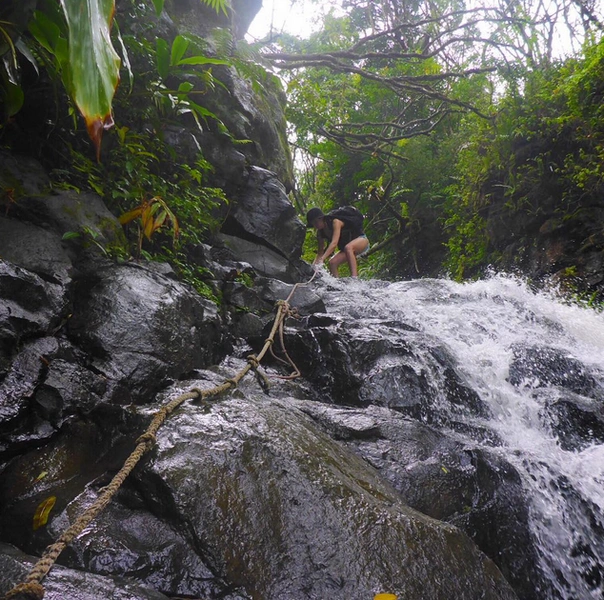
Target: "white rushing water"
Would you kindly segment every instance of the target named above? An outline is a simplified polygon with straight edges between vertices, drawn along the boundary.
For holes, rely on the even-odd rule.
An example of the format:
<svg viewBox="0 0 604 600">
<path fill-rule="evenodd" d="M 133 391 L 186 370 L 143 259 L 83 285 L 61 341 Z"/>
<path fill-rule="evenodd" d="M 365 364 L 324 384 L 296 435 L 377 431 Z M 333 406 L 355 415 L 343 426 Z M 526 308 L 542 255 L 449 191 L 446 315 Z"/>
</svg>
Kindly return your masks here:
<svg viewBox="0 0 604 600">
<path fill-rule="evenodd" d="M 532 533 L 538 541 L 541 558 L 541 567 L 555 589 L 546 596 L 568 600 L 602 599 L 604 593 L 604 445 L 593 443 L 579 450 L 564 450 L 543 415 L 544 403 L 555 400 L 560 389 L 555 386 L 542 386 L 536 378 L 515 386 L 508 381 L 515 348 L 540 346 L 555 349 L 583 364 L 604 392 L 604 315 L 591 309 L 565 304 L 552 295 L 534 292 L 520 280 L 501 275 L 471 283 L 461 284 L 446 280 L 421 280 L 393 283 L 335 280 L 326 275 L 322 293 L 329 310 L 352 318 L 397 319 L 439 339 L 451 351 L 467 380 L 491 409 L 493 417 L 482 423 L 499 434 L 504 444 L 494 450 L 506 458 L 520 472 L 530 505 Z M 604 404 L 603 395 L 599 399 L 600 407 Z"/>
</svg>

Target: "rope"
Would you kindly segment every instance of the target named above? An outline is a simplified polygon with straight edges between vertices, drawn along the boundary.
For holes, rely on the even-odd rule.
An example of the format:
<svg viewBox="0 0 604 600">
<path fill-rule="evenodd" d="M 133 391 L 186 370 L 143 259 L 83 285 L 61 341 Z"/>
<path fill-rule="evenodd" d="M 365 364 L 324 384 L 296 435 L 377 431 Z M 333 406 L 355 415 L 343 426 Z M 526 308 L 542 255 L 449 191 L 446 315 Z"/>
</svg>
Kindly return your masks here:
<svg viewBox="0 0 604 600">
<path fill-rule="evenodd" d="M 105 508 L 143 456 L 155 446 L 157 432 L 169 415 L 187 400 L 195 400 L 203 402 L 208 398 L 220 395 L 237 386 L 250 370 L 254 370 L 264 392 L 267 393 L 268 380 L 264 374 L 259 375 L 259 365 L 268 350 L 272 346 L 276 333 L 280 332 L 281 344 L 282 340 L 283 322 L 291 313 L 289 302 L 298 287 L 309 285 L 316 276 L 317 271 L 308 282 L 295 284 L 286 300 L 280 300 L 276 303 L 277 313 L 270 333 L 261 351 L 257 356 L 251 355 L 247 357 L 247 365 L 232 378 L 226 379 L 224 383 L 208 389 L 193 388 L 171 400 L 156 412 L 146 431 L 136 439 L 135 448 L 108 486 L 104 488 L 95 502 L 79 516 L 73 524 L 65 530 L 53 544 L 49 545 L 22 582 L 6 593 L 3 600 L 43 600 L 45 591 L 41 583 L 52 567 L 61 553 Z M 293 365 L 298 377 L 299 371 L 290 358 L 289 364 Z M 293 373 L 288 379 L 293 377 Z"/>
</svg>

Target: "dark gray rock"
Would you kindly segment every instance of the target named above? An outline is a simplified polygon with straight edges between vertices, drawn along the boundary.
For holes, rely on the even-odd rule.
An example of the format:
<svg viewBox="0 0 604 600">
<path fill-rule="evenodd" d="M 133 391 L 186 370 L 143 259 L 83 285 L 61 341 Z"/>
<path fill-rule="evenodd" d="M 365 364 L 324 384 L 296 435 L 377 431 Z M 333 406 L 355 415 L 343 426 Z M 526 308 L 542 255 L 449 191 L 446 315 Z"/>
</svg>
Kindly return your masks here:
<svg viewBox="0 0 604 600">
<path fill-rule="evenodd" d="M 46 337 L 37 340 L 25 347 L 14 359 L 6 376 L 0 383 L 0 427 L 3 428 L 27 408 L 29 399 L 33 396 L 34 392 L 40 381 L 49 359 L 57 353 L 59 345 L 56 339 L 52 337 Z"/>
<path fill-rule="evenodd" d="M 74 415 L 86 415 L 101 404 L 109 387 L 105 378 L 85 367 L 86 357 L 62 338 L 44 337 L 27 344 L 13 360 L 6 376 L 0 383 L 0 454 L 8 451 L 13 453 L 33 444 L 40 444 L 49 439 Z"/>
<path fill-rule="evenodd" d="M 454 360 L 445 349 L 434 340 L 400 323 L 378 321 L 361 323 L 332 321 L 319 316 L 309 318 L 307 328 L 289 329 L 286 338 L 288 351 L 296 363 L 301 365 L 303 375 L 309 379 L 325 399 L 329 398 L 338 403 L 367 406 L 373 404 L 392 408 L 426 422 L 446 422 L 472 415 L 487 416 L 489 411 L 476 392 L 466 385 L 458 374 Z"/>
<path fill-rule="evenodd" d="M 34 273 L 49 281 L 65 285 L 69 283 L 72 263 L 61 241 L 61 236 L 55 233 L 34 225 L 17 220 L 0 217 L 0 255 L 4 260 Z"/>
<path fill-rule="evenodd" d="M 233 317 L 234 325 L 233 323 L 232 331 L 234 336 L 244 339 L 257 339 L 261 337 L 266 323 L 258 316 L 252 313 L 244 312 Z"/>
<path fill-rule="evenodd" d="M 297 287 L 279 280 L 261 277 L 256 277 L 253 287 L 248 287 L 242 284 L 235 283 L 227 287 L 225 291 L 225 299 L 233 306 L 242 310 L 251 310 L 260 314 L 270 313 L 274 312 L 278 301 L 289 299 L 289 306 L 302 316 L 325 311 L 325 305 L 322 299 L 309 287 L 301 285 Z"/>
<path fill-rule="evenodd" d="M 207 270 L 209 279 L 219 282 L 229 282 L 244 274 L 252 276 L 255 275 L 254 269 L 249 263 L 241 261 L 234 260 L 234 256 L 225 248 L 216 248 L 206 244 L 199 244 L 187 248 L 187 256 L 191 262 L 202 267 Z"/>
<path fill-rule="evenodd" d="M 229 218 L 236 223 L 227 220 L 223 226 L 223 232 L 238 235 L 238 230 L 243 230 L 250 240 L 258 240 L 287 257 L 295 259 L 299 258 L 306 231 L 304 224 L 298 219 L 294 208 L 287 198 L 284 186 L 277 178 L 275 173 L 256 167 L 251 167 L 245 186 L 240 193 L 236 205 Z"/>
<path fill-rule="evenodd" d="M 514 385 L 520 387 L 539 388 L 555 386 L 578 394 L 596 399 L 604 400 L 604 389 L 587 367 L 564 351 L 556 348 L 536 346 L 518 346 L 513 349 L 513 358 L 509 368 L 509 375 L 508 380 Z"/>
<path fill-rule="evenodd" d="M 133 490 L 124 488 L 98 519 L 91 523 L 65 552 L 61 557 L 61 562 L 67 566 L 102 575 L 126 577 L 138 583 L 166 594 L 171 597 L 178 596 L 193 598 L 245 598 L 239 595 L 227 594 L 227 586 L 214 575 L 205 564 L 190 541 L 174 529 L 173 525 L 147 511 L 143 499 Z M 92 503 L 98 498 L 98 491 L 88 488 L 68 505 L 62 513 L 52 520 L 51 535 L 57 537 Z"/>
<path fill-rule="evenodd" d="M 67 315 L 68 299 L 65 286 L 47 281 L 38 275 L 4 260 L 0 259 L 0 375 L 7 369 L 13 356 L 25 340 L 50 333 Z"/>
<path fill-rule="evenodd" d="M 114 598 L 122 600 L 168 600 L 168 597 L 154 590 L 120 578 L 103 577 L 96 575 L 59 566 L 55 566 L 43 581 L 45 591 L 44 600 L 96 600 Z M 0 594 L 5 594 L 15 585 L 22 582 L 37 559 L 22 552 L 7 544 L 0 544 L 0 569 L 2 573 L 0 580 Z"/>
<path fill-rule="evenodd" d="M 345 409 L 312 402 L 298 401 L 297 406 L 312 418 L 334 438 L 344 443 L 379 471 L 381 475 L 399 491 L 405 503 L 428 516 L 454 524 L 471 537 L 482 551 L 494 561 L 522 599 L 539 600 L 548 586 L 537 566 L 537 554 L 528 523 L 528 506 L 519 475 L 507 461 L 482 449 L 469 447 L 436 430 L 384 408 Z"/>
<path fill-rule="evenodd" d="M 257 273 L 265 277 L 276 279 L 289 283 L 307 280 L 312 275 L 312 270 L 308 264 L 298 260 L 290 260 L 262 244 L 231 235 L 220 234 L 219 239 L 230 252 L 235 260 L 248 262 Z"/>
<path fill-rule="evenodd" d="M 536 390 L 535 396 L 543 402 L 543 408 L 540 413 L 541 417 L 556 435 L 562 448 L 571 451 L 581 450 L 594 443 L 600 444 L 604 443 L 604 402 L 590 398 L 562 389 L 554 390 L 548 389 L 546 390 Z"/>
<path fill-rule="evenodd" d="M 221 321 L 216 306 L 198 295 L 194 290 L 157 272 L 154 268 L 131 264 L 119 266 L 110 265 L 77 281 L 73 315 L 68 324 L 69 337 L 92 356 L 94 365 L 113 385 L 122 387 L 123 400 L 149 401 L 158 389 L 165 385 L 166 378 L 176 378 L 193 369 L 209 365 L 218 360 L 225 349 L 222 345 Z"/>
<path fill-rule="evenodd" d="M 6 208 L 10 214 L 22 200 L 24 196 L 38 196 L 47 193 L 50 188 L 50 181 L 48 175 L 45 170 L 38 161 L 30 157 L 26 156 L 15 155 L 4 150 L 0 150 L 0 188 L 4 190 L 10 190 L 10 195 L 15 202 L 15 204 L 8 203 Z"/>
<path fill-rule="evenodd" d="M 107 249 L 125 247 L 125 239 L 122 227 L 118 220 L 107 208 L 100 197 L 93 193 L 82 193 L 71 190 L 59 190 L 52 194 L 25 198 L 19 203 L 18 216 L 41 226 L 52 229 L 60 235 L 70 232 L 84 234 Z"/>
<path fill-rule="evenodd" d="M 267 600 L 286 598 L 365 598 L 389 589 L 403 597 L 441 599 L 516 598 L 493 564 L 457 529 L 426 517 L 403 505 L 397 493 L 377 476 L 377 472 L 316 428 L 291 402 L 265 399 L 259 400 L 228 400 L 214 406 L 210 413 L 194 404 L 173 416 L 165 426 L 153 461 L 139 474 L 137 485 L 157 514 L 170 514 L 190 532 L 197 546 L 204 548 L 214 572 L 252 596 Z M 190 385 L 208 385 L 194 380 Z"/>
</svg>

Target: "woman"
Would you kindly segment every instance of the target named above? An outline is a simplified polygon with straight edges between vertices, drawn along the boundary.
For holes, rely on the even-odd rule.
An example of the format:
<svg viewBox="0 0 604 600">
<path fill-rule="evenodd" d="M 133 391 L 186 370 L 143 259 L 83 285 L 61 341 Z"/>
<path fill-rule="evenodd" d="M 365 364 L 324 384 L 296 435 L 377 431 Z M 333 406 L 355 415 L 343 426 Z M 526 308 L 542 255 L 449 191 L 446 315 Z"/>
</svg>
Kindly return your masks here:
<svg viewBox="0 0 604 600">
<path fill-rule="evenodd" d="M 314 227 L 317 231 L 318 252 L 313 264 L 321 264 L 328 258 L 331 275 L 338 278 L 338 267 L 346 261 L 349 265 L 352 278 L 358 276 L 357 263 L 357 256 L 362 256 L 369 251 L 369 242 L 362 228 L 362 214 L 360 219 L 349 218 L 344 214 L 347 210 L 343 209 L 326 215 L 318 208 L 311 208 L 307 214 L 307 227 Z M 337 247 L 339 251 L 329 259 Z"/>
</svg>

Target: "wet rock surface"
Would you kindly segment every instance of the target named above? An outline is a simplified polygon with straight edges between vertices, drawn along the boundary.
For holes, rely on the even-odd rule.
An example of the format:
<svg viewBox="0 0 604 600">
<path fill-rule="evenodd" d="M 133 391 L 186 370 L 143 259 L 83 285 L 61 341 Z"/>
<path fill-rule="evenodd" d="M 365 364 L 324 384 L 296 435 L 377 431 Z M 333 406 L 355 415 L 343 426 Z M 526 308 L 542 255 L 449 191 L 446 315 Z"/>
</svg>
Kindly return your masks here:
<svg viewBox="0 0 604 600">
<path fill-rule="evenodd" d="M 335 439 L 341 441 L 375 468 L 399 493 L 407 505 L 433 518 L 454 524 L 471 537 L 481 550 L 494 561 L 521 598 L 537 600 L 547 585 L 537 567 L 536 550 L 528 528 L 528 506 L 519 476 L 511 464 L 497 455 L 469 445 L 433 428 L 381 407 L 369 407 L 365 409 L 332 407 L 300 400 L 297 405 Z"/>
<path fill-rule="evenodd" d="M 465 415 L 487 416 L 489 411 L 476 392 L 465 384 L 456 370 L 454 360 L 447 351 L 434 340 L 401 323 L 375 320 L 361 322 L 332 320 L 329 316 L 309 316 L 307 327 L 288 330 L 287 345 L 294 359 L 299 358 L 303 374 L 315 384 L 318 392 L 338 403 L 361 406 L 375 405 L 388 407 L 427 422 L 443 420 L 445 406 L 461 418 Z"/>
<path fill-rule="evenodd" d="M 120 598 L 120 600 L 168 600 L 166 596 L 153 589 L 144 587 L 130 581 L 116 578 L 104 577 L 58 566 L 50 574 L 45 581 L 45 600 L 98 600 L 102 598 Z M 0 544 L 0 569 L 2 573 L 0 580 L 0 593 L 4 594 L 11 589 L 10 582 L 23 580 L 37 559 L 22 553 L 14 547 L 6 544 Z"/>
<path fill-rule="evenodd" d="M 250 169 L 245 188 L 240 195 L 238 203 L 230 218 L 235 222 L 231 225 L 233 230 L 243 230 L 249 240 L 260 239 L 279 252 L 288 257 L 299 258 L 302 245 L 305 235 L 305 225 L 297 218 L 295 209 L 287 198 L 285 188 L 274 173 L 264 169 L 255 167 Z M 228 233 L 228 220 L 223 227 L 223 232 Z"/>
<path fill-rule="evenodd" d="M 52 331 L 67 316 L 68 300 L 65 288 L 61 284 L 48 282 L 34 273 L 7 261 L 0 259 L 0 375 L 5 375 L 12 359 L 22 344 L 28 340 L 44 336 Z"/>
<path fill-rule="evenodd" d="M 92 357 L 93 367 L 120 388 L 119 394 L 125 400 L 145 401 L 169 378 L 175 378 L 192 369 L 205 366 L 215 361 L 221 348 L 222 335 L 219 316 L 215 305 L 196 294 L 186 286 L 163 275 L 151 265 L 146 267 L 132 264 L 121 266 L 108 265 L 87 274 L 77 284 L 73 314 L 68 323 L 68 335 Z"/>
<path fill-rule="evenodd" d="M 556 348 L 536 346 L 532 347 L 514 347 L 514 357 L 510 367 L 509 381 L 514 385 L 532 388 L 539 388 L 556 386 L 572 392 L 604 401 L 604 389 L 590 370 L 584 365 L 564 351 Z"/>
</svg>

